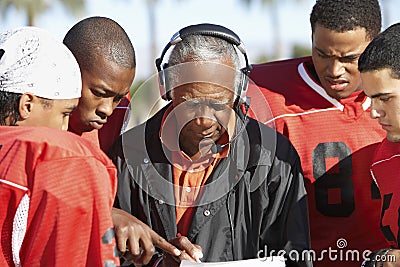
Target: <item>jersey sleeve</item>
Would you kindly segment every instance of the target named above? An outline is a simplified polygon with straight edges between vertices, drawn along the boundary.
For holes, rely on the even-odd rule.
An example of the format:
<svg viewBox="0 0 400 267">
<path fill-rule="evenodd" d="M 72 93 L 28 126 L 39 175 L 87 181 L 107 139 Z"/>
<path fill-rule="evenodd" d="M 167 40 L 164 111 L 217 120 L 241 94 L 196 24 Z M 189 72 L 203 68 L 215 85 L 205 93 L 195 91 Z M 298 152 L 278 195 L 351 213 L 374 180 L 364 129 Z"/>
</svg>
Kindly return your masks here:
<svg viewBox="0 0 400 267">
<path fill-rule="evenodd" d="M 116 188 L 116 172 L 115 167 L 108 166 L 94 157 L 72 157 L 63 159 L 43 161 L 38 164 L 29 182 L 30 186 L 30 204 L 26 234 L 21 249 L 21 266 L 110 266 L 119 265 L 119 260 L 115 252 L 115 241 L 111 214 L 111 210 Z"/>
<path fill-rule="evenodd" d="M 386 138 L 376 151 L 374 160 L 371 166 L 371 173 L 379 188 L 381 195 L 382 202 L 381 209 L 380 228 L 391 248 L 400 248 L 400 229 L 399 225 L 400 219 L 400 175 L 399 171 L 400 161 L 400 143 L 389 142 Z"/>
</svg>

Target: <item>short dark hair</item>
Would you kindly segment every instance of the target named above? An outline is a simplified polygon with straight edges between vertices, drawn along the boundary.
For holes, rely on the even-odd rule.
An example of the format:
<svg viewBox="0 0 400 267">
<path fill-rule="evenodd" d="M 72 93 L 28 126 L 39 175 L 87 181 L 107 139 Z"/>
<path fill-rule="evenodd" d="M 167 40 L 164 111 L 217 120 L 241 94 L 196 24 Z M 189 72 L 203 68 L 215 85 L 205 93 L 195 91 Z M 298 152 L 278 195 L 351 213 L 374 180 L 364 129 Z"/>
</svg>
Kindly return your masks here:
<svg viewBox="0 0 400 267">
<path fill-rule="evenodd" d="M 136 63 L 134 47 L 125 31 L 118 23 L 111 19 L 104 17 L 96 17 L 87 18 L 80 21 L 69 30 L 64 38 L 63 42 L 72 52 L 76 58 L 81 68 L 89 68 L 95 64 L 96 57 L 100 56 L 126 68 L 131 69 L 136 67 Z"/>
<path fill-rule="evenodd" d="M 343 32 L 357 29 L 358 28 L 365 28 L 368 38 L 372 40 L 381 30 L 382 25 L 381 10 L 378 0 L 317 0 L 313 8 L 310 17 L 310 21 L 313 34 L 317 24 L 328 29 L 338 32 Z"/>
<path fill-rule="evenodd" d="M 20 99 L 22 95 L 21 93 L 16 93 L 4 91 L 0 90 L 0 125 L 7 126 L 16 126 L 21 117 L 19 111 Z M 40 97 L 36 96 L 39 100 L 44 109 L 49 109 L 53 107 L 54 100 Z M 7 124 L 6 119 L 9 118 L 9 122 Z"/>
<path fill-rule="evenodd" d="M 19 102 L 21 95 L 22 94 L 16 93 L 8 92 L 0 90 L 0 125 L 10 125 L 14 126 L 20 118 L 19 109 Z M 9 118 L 10 120 L 9 124 L 6 124 L 6 119 Z"/>
<path fill-rule="evenodd" d="M 360 72 L 364 72 L 380 70 L 388 68 L 392 71 L 392 76 L 396 79 L 400 79 L 400 23 L 396 23 L 391 26 L 381 33 L 375 38 L 369 44 L 361 55 L 358 61 L 358 68 Z"/>
</svg>

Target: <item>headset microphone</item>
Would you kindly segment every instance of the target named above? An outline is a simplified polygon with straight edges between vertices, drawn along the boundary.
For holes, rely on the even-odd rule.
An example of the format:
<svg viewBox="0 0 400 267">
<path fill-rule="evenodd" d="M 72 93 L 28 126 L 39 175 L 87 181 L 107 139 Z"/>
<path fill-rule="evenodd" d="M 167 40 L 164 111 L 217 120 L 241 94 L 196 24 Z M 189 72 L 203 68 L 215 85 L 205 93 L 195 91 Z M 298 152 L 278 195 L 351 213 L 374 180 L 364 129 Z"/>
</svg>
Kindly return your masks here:
<svg viewBox="0 0 400 267">
<path fill-rule="evenodd" d="M 215 154 L 221 152 L 224 147 L 230 144 L 236 140 L 242 133 L 245 129 L 248 117 L 247 115 L 250 104 L 250 99 L 248 96 L 245 103 L 244 102 L 245 110 L 245 115 L 243 120 L 243 124 L 242 124 L 240 129 L 236 135 L 228 142 L 224 144 L 221 145 L 217 144 L 214 143 L 211 147 L 210 149 L 213 154 Z"/>
</svg>

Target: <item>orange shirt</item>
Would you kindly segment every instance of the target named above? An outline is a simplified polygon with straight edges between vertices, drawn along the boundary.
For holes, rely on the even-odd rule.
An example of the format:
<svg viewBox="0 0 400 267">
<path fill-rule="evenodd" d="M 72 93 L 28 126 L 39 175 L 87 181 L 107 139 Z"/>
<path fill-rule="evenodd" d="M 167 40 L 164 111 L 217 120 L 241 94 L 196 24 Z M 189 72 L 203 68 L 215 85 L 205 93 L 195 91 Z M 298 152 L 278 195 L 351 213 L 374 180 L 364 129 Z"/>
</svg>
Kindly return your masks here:
<svg viewBox="0 0 400 267">
<path fill-rule="evenodd" d="M 164 126 L 167 118 L 172 110 L 172 106 L 167 109 L 163 117 L 160 138 L 163 144 L 171 150 L 171 159 L 173 167 L 173 181 L 176 186 L 174 191 L 176 207 L 176 216 L 177 230 L 179 234 L 186 236 L 189 230 L 194 211 L 202 192 L 202 186 L 204 186 L 212 173 L 220 158 L 227 157 L 229 152 L 229 145 L 222 148 L 221 152 L 214 154 L 209 153 L 197 160 L 193 160 L 182 151 L 177 148 L 176 128 L 177 130 L 176 120 L 172 119 L 167 123 L 169 124 L 165 129 Z M 217 144 L 224 144 L 230 140 L 228 133 L 225 133 L 217 142 Z M 232 119 L 228 125 L 230 126 L 235 123 Z M 233 129 L 235 127 L 228 127 L 229 129 Z"/>
<path fill-rule="evenodd" d="M 220 153 L 218 153 L 201 158 L 200 161 L 193 161 L 182 151 L 172 153 L 173 169 L 173 174 L 174 184 L 179 186 L 174 187 L 175 200 L 176 206 L 176 215 L 177 229 L 178 233 L 186 236 L 188 232 L 197 202 L 202 192 L 202 188 L 205 184 L 213 171 L 219 160 L 221 158 L 227 157 L 229 151 L 229 147 L 225 146 Z M 189 166 L 180 165 L 178 159 L 182 157 L 187 158 L 186 162 L 190 162 Z M 227 133 L 217 142 L 221 144 L 226 143 L 222 140 L 228 140 Z"/>
</svg>

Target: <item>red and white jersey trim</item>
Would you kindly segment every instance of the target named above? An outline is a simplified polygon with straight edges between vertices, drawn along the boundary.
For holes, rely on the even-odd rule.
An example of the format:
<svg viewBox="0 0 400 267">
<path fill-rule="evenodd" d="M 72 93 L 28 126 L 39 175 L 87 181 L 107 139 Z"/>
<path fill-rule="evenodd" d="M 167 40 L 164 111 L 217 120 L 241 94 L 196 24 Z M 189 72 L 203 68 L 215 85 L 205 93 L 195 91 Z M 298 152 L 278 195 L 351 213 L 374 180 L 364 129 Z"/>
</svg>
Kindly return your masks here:
<svg viewBox="0 0 400 267">
<path fill-rule="evenodd" d="M 276 120 L 281 118 L 288 117 L 301 116 L 320 112 L 340 110 L 340 111 L 344 111 L 344 106 L 337 100 L 328 95 L 325 90 L 312 79 L 305 68 L 304 63 L 300 63 L 298 66 L 298 70 L 299 74 L 304 81 L 310 88 L 316 92 L 322 97 L 336 107 L 323 109 L 314 110 L 298 113 L 291 113 L 279 115 L 267 121 L 263 122 L 264 124 L 268 124 Z M 367 97 L 362 104 L 363 110 L 366 111 L 370 107 L 371 103 L 371 98 Z"/>
<path fill-rule="evenodd" d="M 21 266 L 20 256 L 19 256 L 23 241 L 26 233 L 29 210 L 30 199 L 27 193 L 22 198 L 20 202 L 16 211 L 15 216 L 13 220 L 12 241 L 12 249 L 13 261 L 16 267 Z"/>
<path fill-rule="evenodd" d="M 332 104 L 338 109 L 343 112 L 344 107 L 340 102 L 333 98 L 328 95 L 324 89 L 320 86 L 311 78 L 306 69 L 303 62 L 298 67 L 298 71 L 301 77 L 309 86 L 312 89 Z"/>
<path fill-rule="evenodd" d="M 328 101 L 338 108 L 339 110 L 343 111 L 344 107 L 340 102 L 333 98 L 328 95 L 325 90 L 312 79 L 308 73 L 304 65 L 304 63 L 300 63 L 298 67 L 298 71 L 303 80 L 309 85 L 311 89 L 315 91 Z M 362 105 L 364 111 L 366 111 L 371 105 L 371 99 L 367 96 Z"/>
<path fill-rule="evenodd" d="M 372 168 L 377 165 L 391 160 L 397 157 L 400 157 L 400 154 L 396 154 L 388 158 L 377 161 L 371 164 L 371 166 L 370 173 L 374 181 L 378 188 L 380 188 L 380 186 L 376 179 Z"/>
<path fill-rule="evenodd" d="M 28 188 L 17 184 L 9 181 L 8 180 L 0 179 L 0 182 L 3 183 L 4 183 L 13 187 L 15 187 L 19 189 L 24 191 L 28 191 Z"/>
<path fill-rule="evenodd" d="M 372 167 L 383 162 L 388 161 L 396 157 L 400 157 L 400 154 L 395 154 L 397 155 L 394 155 L 388 158 L 381 160 L 378 161 L 373 163 L 371 166 Z"/>
<path fill-rule="evenodd" d="M 292 117 L 299 116 L 316 113 L 328 111 L 340 110 L 337 108 L 328 108 L 326 109 L 314 110 L 305 112 L 297 113 L 290 113 L 279 115 L 268 121 L 264 122 L 264 124 L 268 124 L 278 119 L 280 119 L 286 117 Z"/>
</svg>

